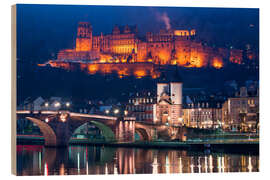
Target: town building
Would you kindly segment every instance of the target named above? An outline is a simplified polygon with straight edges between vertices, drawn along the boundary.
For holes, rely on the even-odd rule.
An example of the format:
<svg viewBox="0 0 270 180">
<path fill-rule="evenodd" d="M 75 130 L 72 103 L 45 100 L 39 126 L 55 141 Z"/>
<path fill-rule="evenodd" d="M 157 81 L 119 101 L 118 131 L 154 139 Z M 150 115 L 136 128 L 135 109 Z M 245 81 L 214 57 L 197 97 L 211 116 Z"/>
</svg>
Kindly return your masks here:
<svg viewBox="0 0 270 180">
<path fill-rule="evenodd" d="M 132 116 L 136 117 L 136 121 L 144 122 L 153 123 L 154 111 L 154 106 L 156 103 L 156 97 L 154 93 L 148 91 L 144 91 L 142 92 L 138 92 L 134 94 L 132 94 L 129 98 L 127 106 L 126 104 L 126 109 L 129 115 Z"/>
<path fill-rule="evenodd" d="M 222 109 L 222 120 L 223 128 L 224 130 L 233 131 L 251 131 L 255 132 L 258 130 L 259 124 L 259 99 L 258 88 L 256 92 L 257 93 L 247 91 L 247 87 L 241 87 L 239 92 L 237 93 L 235 97 L 231 97 L 223 104 Z"/>
<path fill-rule="evenodd" d="M 39 97 L 35 98 L 26 98 L 22 103 L 18 105 L 17 110 L 21 110 L 40 111 L 45 111 L 43 110 L 55 111 L 67 109 L 69 109 L 72 107 L 72 103 L 70 99 L 59 97 L 54 97 L 46 98 Z"/>
<path fill-rule="evenodd" d="M 224 102 L 224 98 L 222 97 L 217 97 L 213 95 L 207 96 L 209 95 L 198 95 L 194 96 L 188 95 L 190 96 L 185 96 L 184 100 L 185 102 L 183 106 L 183 124 L 188 127 L 198 128 L 211 129 L 220 128 L 222 124 L 221 125 L 222 115 L 222 103 Z"/>
</svg>

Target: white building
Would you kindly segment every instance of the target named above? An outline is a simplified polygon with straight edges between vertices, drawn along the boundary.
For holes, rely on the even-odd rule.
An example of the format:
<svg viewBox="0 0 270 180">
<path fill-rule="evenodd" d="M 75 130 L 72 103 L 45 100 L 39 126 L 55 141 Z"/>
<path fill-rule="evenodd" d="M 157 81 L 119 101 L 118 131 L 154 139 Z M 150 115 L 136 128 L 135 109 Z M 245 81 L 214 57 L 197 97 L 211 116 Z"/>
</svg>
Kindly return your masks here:
<svg viewBox="0 0 270 180">
<path fill-rule="evenodd" d="M 162 82 L 158 83 L 157 86 L 157 104 L 154 105 L 154 117 L 153 119 L 154 123 L 160 124 L 181 125 L 182 123 L 182 88 L 183 84 L 181 80 L 180 80 L 176 71 L 173 77 L 167 80 L 163 79 Z"/>
</svg>

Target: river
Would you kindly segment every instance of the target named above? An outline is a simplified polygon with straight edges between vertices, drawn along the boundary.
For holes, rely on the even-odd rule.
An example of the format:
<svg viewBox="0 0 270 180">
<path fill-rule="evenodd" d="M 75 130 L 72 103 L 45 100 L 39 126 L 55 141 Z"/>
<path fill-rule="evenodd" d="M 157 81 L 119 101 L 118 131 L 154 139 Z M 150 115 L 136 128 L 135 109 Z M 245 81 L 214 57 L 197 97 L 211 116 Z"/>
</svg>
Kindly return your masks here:
<svg viewBox="0 0 270 180">
<path fill-rule="evenodd" d="M 169 173 L 192 173 L 235 172 L 259 172 L 259 155 L 257 154 L 240 153 L 236 154 L 223 153 L 203 152 L 182 150 L 170 149 L 151 149 L 129 148 L 102 147 L 100 146 L 77 146 L 71 145 L 65 148 L 46 148 L 41 145 L 17 145 L 17 175 L 64 175 L 109 174 L 146 174 Z"/>
</svg>

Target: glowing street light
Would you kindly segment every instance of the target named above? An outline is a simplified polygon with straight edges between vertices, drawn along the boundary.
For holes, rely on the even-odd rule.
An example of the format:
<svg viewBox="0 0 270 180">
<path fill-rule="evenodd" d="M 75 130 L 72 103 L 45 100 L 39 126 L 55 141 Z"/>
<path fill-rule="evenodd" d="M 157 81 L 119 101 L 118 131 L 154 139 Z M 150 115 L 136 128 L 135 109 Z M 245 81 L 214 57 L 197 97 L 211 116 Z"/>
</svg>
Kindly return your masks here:
<svg viewBox="0 0 270 180">
<path fill-rule="evenodd" d="M 118 114 L 119 113 L 119 109 L 115 109 L 114 112 L 114 114 Z"/>
<path fill-rule="evenodd" d="M 46 118 L 45 121 L 47 124 L 49 122 L 49 118 Z"/>
<path fill-rule="evenodd" d="M 124 115 L 128 115 L 128 111 L 126 109 L 124 112 Z"/>
<path fill-rule="evenodd" d="M 49 105 L 49 103 L 47 101 L 45 104 L 45 107 L 48 107 Z"/>
<path fill-rule="evenodd" d="M 70 102 L 66 102 L 66 107 L 70 107 Z"/>
<path fill-rule="evenodd" d="M 66 122 L 67 116 L 67 114 L 62 114 L 60 115 L 60 119 L 62 122 Z"/>
<path fill-rule="evenodd" d="M 108 114 L 109 114 L 110 111 L 109 110 L 105 110 L 105 113 Z"/>
<path fill-rule="evenodd" d="M 58 102 L 57 102 L 53 105 L 56 107 L 60 107 L 62 105 Z"/>
</svg>

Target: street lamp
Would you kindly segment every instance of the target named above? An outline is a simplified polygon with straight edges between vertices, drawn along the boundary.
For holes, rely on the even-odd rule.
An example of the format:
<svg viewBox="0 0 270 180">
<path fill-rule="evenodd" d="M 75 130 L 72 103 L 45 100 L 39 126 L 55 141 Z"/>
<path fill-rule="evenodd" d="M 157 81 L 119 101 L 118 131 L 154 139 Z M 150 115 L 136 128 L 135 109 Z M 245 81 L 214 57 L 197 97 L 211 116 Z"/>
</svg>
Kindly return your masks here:
<svg viewBox="0 0 270 180">
<path fill-rule="evenodd" d="M 115 109 L 114 112 L 114 114 L 118 114 L 119 113 L 119 109 Z"/>
<path fill-rule="evenodd" d="M 104 113 L 109 114 L 110 111 L 108 109 L 104 111 L 106 112 Z"/>
<path fill-rule="evenodd" d="M 49 105 L 49 103 L 47 101 L 45 104 L 45 107 L 48 107 Z"/>
<path fill-rule="evenodd" d="M 49 122 L 49 118 L 46 118 L 45 121 L 47 124 Z"/>
<path fill-rule="evenodd" d="M 62 105 L 58 102 L 57 102 L 53 105 L 56 107 L 60 107 Z"/>
<path fill-rule="evenodd" d="M 124 112 L 124 115 L 128 115 L 128 111 L 126 109 Z"/>
<path fill-rule="evenodd" d="M 70 102 L 66 102 L 66 107 L 70 107 Z"/>
</svg>

